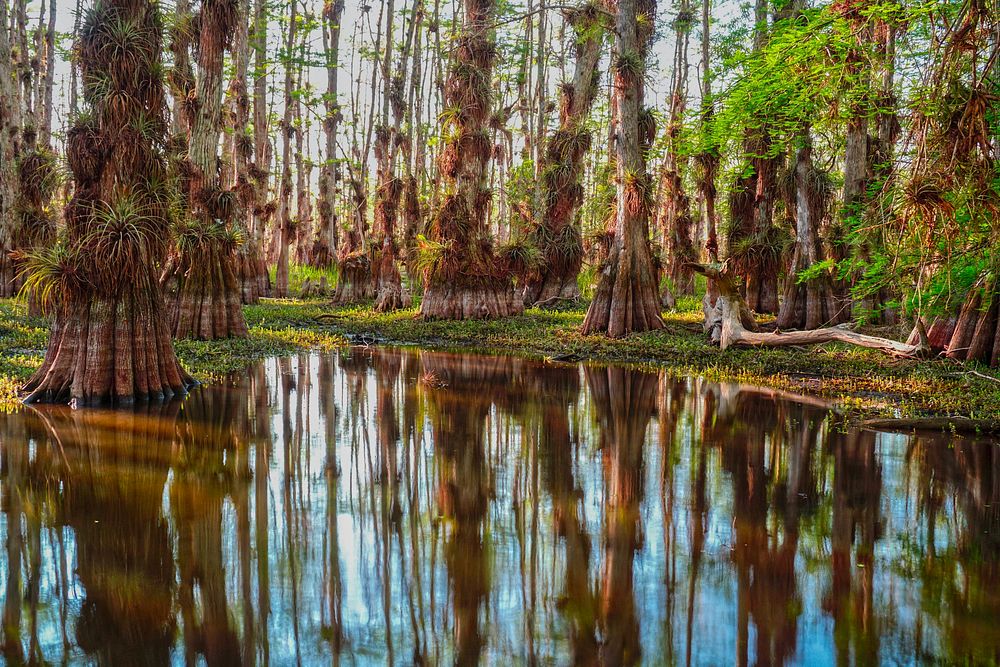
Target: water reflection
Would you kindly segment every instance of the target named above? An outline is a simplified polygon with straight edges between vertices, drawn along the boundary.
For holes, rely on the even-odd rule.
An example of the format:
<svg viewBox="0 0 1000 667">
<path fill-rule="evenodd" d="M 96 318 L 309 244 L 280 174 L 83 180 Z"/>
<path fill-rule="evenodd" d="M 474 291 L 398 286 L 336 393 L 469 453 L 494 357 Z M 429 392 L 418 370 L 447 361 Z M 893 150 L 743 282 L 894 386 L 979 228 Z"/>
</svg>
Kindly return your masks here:
<svg viewBox="0 0 1000 667">
<path fill-rule="evenodd" d="M 126 412 L 76 411 L 51 406 L 0 418 L 2 490 L 3 658 L 9 663 L 86 661 L 101 664 L 659 664 L 867 664 L 894 662 L 989 663 L 1000 655 L 1000 455 L 994 443 L 958 438 L 908 437 L 842 428 L 817 401 L 794 400 L 755 388 L 668 377 L 631 369 L 546 364 L 518 359 L 355 348 L 341 353 L 271 360 L 223 385 L 202 388 L 183 402 Z"/>
</svg>

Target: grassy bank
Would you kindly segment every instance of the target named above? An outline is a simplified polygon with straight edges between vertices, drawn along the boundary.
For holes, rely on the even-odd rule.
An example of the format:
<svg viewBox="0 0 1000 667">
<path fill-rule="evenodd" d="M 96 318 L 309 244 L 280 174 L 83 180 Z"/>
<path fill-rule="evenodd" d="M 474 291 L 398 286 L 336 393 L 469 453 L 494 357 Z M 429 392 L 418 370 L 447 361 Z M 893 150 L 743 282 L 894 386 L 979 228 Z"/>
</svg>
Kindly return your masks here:
<svg viewBox="0 0 1000 667">
<path fill-rule="evenodd" d="M 678 311 L 665 314 L 666 329 L 617 341 L 578 333 L 585 311 L 579 308 L 556 312 L 532 310 L 519 317 L 487 322 L 424 322 L 416 319 L 416 309 L 381 315 L 366 307 L 331 309 L 323 301 L 267 300 L 245 309 L 251 333 L 249 339 L 212 342 L 181 341 L 175 345 L 185 367 L 203 380 L 239 369 L 257 359 L 307 349 L 329 349 L 350 340 L 367 343 L 393 343 L 494 353 L 521 354 L 558 359 L 638 363 L 665 368 L 673 374 L 699 374 L 715 380 L 733 380 L 837 399 L 867 415 L 956 415 L 979 419 L 1000 420 L 1000 374 L 985 368 L 963 366 L 944 360 L 922 362 L 892 359 L 873 351 L 833 343 L 810 348 L 731 349 L 724 352 L 706 343 L 700 327 L 701 314 L 695 299 L 682 302 Z M 41 361 L 46 337 L 45 322 L 26 318 L 19 306 L 0 300 L 0 402 L 8 408 L 16 402 L 16 388 Z M 898 337 L 899 331 L 881 333 Z"/>
<path fill-rule="evenodd" d="M 233 339 L 209 342 L 187 340 L 174 342 L 175 348 L 185 368 L 202 382 L 210 382 L 217 377 L 244 369 L 250 363 L 267 357 L 284 355 L 307 349 L 331 349 L 347 343 L 346 339 L 325 327 L 295 327 L 282 317 L 268 317 L 273 312 L 282 312 L 291 306 L 276 303 L 256 308 L 256 318 L 250 322 L 250 336 L 246 339 Z M 0 411 L 8 411 L 19 406 L 18 389 L 42 363 L 48 335 L 48 325 L 44 320 L 26 317 L 24 305 L 0 298 Z"/>
</svg>

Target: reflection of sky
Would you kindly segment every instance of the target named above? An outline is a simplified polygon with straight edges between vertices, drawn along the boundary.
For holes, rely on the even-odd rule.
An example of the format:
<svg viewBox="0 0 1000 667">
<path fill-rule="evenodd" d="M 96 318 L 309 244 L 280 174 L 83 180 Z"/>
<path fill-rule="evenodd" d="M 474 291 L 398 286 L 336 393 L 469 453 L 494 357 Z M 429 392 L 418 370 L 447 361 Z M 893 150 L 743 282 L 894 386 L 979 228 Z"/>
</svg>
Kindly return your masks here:
<svg viewBox="0 0 1000 667">
<path fill-rule="evenodd" d="M 296 389 L 282 396 L 279 363 L 266 361 L 272 433 L 269 466 L 266 473 L 270 615 L 266 627 L 273 664 L 288 664 L 297 653 L 306 664 L 330 660 L 327 588 L 332 547 L 327 513 L 334 502 L 343 591 L 344 650 L 347 664 L 385 664 L 390 641 L 396 661 L 408 664 L 415 648 L 411 617 L 416 617 L 432 663 L 452 662 L 453 616 L 445 549 L 452 526 L 436 505 L 440 461 L 427 412 L 418 412 L 420 442 L 397 443 L 403 544 L 394 534 L 387 541 L 382 507 L 387 486 L 374 478 L 380 466 L 374 371 L 365 369 L 360 394 L 339 364 L 331 363 L 333 382 L 320 382 L 318 355 L 304 355 L 287 363 Z M 485 639 L 483 663 L 527 662 L 532 650 L 541 660 L 559 663 L 571 653 L 570 631 L 559 600 L 564 593 L 565 544 L 556 534 L 552 501 L 536 443 L 539 413 L 533 406 L 515 415 L 494 404 L 484 430 L 490 497 L 484 528 L 490 590 L 479 618 Z M 684 663 L 692 561 L 691 542 L 694 475 L 701 446 L 702 395 L 713 385 L 690 379 L 672 444 L 661 441 L 660 415 L 649 420 L 643 452 L 644 473 L 640 547 L 634 554 L 633 584 L 644 663 Z M 921 490 L 919 456 L 908 455 L 910 437 L 880 434 L 875 447 L 880 468 L 882 537 L 875 544 L 872 611 L 881 662 L 912 662 L 936 656 L 946 660 L 953 610 L 945 603 L 938 614 L 926 606 L 930 596 L 944 595 L 923 589 L 928 547 L 926 510 L 917 505 Z M 722 463 L 727 441 L 707 442 L 706 531 L 692 614 L 692 661 L 696 664 L 735 663 L 738 633 L 733 484 Z M 831 518 L 835 477 L 833 450 L 844 445 L 843 437 L 829 424 L 820 429 L 812 460 L 819 496 L 813 511 L 802 514 L 794 567 L 795 593 L 788 613 L 798 614 L 792 663 L 823 665 L 835 662 L 834 622 L 824 602 L 831 588 Z M 571 429 L 578 441 L 573 465 L 576 484 L 583 491 L 578 514 L 591 541 L 589 579 L 598 599 L 602 593 L 603 539 L 606 470 L 592 396 L 581 372 L 580 393 L 569 412 Z M 230 621 L 240 636 L 245 611 L 257 616 L 262 597 L 256 581 L 259 553 L 252 553 L 249 573 L 240 572 L 235 507 L 228 496 L 222 514 L 223 555 Z M 54 661 L 61 652 L 55 532 L 43 529 L 39 627 L 44 656 Z M 934 550 L 951 564 L 962 527 L 951 480 L 936 522 Z M 336 498 L 331 500 L 324 470 L 328 449 L 320 386 L 331 387 L 337 411 L 334 450 L 341 471 Z M 769 490 L 792 458 L 789 445 L 768 443 L 764 451 Z M 415 392 L 424 410 L 433 393 L 400 374 L 392 402 L 401 420 L 403 392 Z M 773 497 L 768 497 L 766 527 L 772 550 L 786 535 Z M 87 592 L 74 577 L 69 592 L 69 638 Z M 175 537 L 178 529 L 169 489 L 180 480 L 171 472 L 163 493 L 163 512 Z M 61 528 L 70 573 L 74 572 L 75 548 L 73 530 Z M 859 596 L 861 572 L 852 550 L 852 602 Z M 252 531 L 258 508 L 253 505 L 255 478 L 247 482 Z M 752 664 L 758 628 L 751 615 L 748 642 Z M 788 404 L 789 420 L 820 413 Z M 253 592 L 246 610 L 240 587 L 247 575 Z M 50 525 L 54 506 L 40 503 L 43 525 Z M 109 484 L 130 468 L 106 470 Z M 184 661 L 179 630 L 174 662 Z M 665 472 L 672 497 L 660 494 Z M 287 449 L 282 435 L 286 425 L 292 430 Z M 979 638 L 985 647 L 997 645 L 988 635 Z M 6 580 L 9 570 L 5 557 L 0 563 Z M 534 365 L 522 373 L 545 373 Z M 169 440 L 149 446 L 171 447 Z"/>
</svg>

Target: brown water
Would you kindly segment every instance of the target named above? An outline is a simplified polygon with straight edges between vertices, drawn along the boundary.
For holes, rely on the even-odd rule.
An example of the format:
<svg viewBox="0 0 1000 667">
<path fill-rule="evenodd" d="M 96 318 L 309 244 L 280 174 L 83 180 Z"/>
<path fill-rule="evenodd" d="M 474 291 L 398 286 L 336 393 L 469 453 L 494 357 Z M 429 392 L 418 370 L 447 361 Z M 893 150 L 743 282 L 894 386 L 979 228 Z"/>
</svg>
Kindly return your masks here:
<svg viewBox="0 0 1000 667">
<path fill-rule="evenodd" d="M 27 659 L 114 664 L 570 664 L 751 664 L 990 663 L 1000 656 L 1000 452 L 995 443 L 943 437 L 912 437 L 841 428 L 821 401 L 776 396 L 767 390 L 624 370 L 432 352 L 358 349 L 269 361 L 221 386 L 202 387 L 181 403 L 129 413 L 44 408 L 1 417 L 4 656 L 9 663 Z"/>
</svg>

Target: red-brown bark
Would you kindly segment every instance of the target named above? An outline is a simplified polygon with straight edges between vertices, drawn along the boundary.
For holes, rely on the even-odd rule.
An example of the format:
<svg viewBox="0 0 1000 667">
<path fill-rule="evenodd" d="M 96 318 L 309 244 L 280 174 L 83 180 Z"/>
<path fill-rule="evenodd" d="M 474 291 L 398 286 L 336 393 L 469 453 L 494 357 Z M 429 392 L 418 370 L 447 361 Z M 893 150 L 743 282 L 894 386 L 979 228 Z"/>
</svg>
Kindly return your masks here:
<svg viewBox="0 0 1000 667">
<path fill-rule="evenodd" d="M 222 84 L 224 52 L 230 48 L 236 21 L 240 19 L 237 0 L 203 0 L 198 22 L 197 81 L 188 137 L 188 158 L 180 165 L 181 181 L 187 197 L 187 217 L 176 231 L 178 238 L 160 280 L 167 301 L 168 321 L 175 337 L 209 339 L 247 336 L 247 329 L 241 306 L 243 293 L 236 272 L 240 224 L 238 220 L 240 206 L 238 193 L 224 188 L 220 180 L 219 140 L 223 125 L 222 106 Z"/>
<path fill-rule="evenodd" d="M 462 25 L 444 92 L 446 106 L 453 112 L 450 117 L 451 130 L 438 161 L 440 176 L 449 191 L 431 228 L 431 239 L 441 245 L 441 252 L 425 273 L 425 289 L 420 311 L 424 318 L 445 319 L 493 318 L 513 315 L 523 311 L 523 302 L 515 293 L 512 278 L 500 261 L 488 233 L 487 219 L 492 193 L 487 186 L 487 168 L 493 149 L 487 130 L 487 122 L 492 110 L 493 71 L 497 53 L 492 34 L 497 0 L 462 0 Z"/>
<path fill-rule="evenodd" d="M 649 222 L 653 184 L 646 170 L 645 152 L 652 143 L 655 129 L 651 113 L 643 108 L 645 62 L 653 31 L 655 0 L 619 0 L 616 13 L 615 70 L 612 107 L 617 194 L 613 217 L 609 222 L 610 246 L 608 256 L 601 269 L 598 287 L 583 324 L 584 334 L 602 333 L 616 337 L 663 327 L 658 291 L 658 277 L 649 240 Z"/>
<path fill-rule="evenodd" d="M 99 3 L 86 20 L 93 25 L 120 20 L 135 27 L 129 59 L 112 57 L 116 47 L 102 30 L 84 29 L 78 47 L 84 82 L 116 81 L 115 95 L 99 95 L 91 83 L 85 86 L 85 98 L 93 109 L 89 120 L 78 120 L 67 136 L 69 164 L 76 181 L 76 194 L 66 209 L 67 259 L 56 285 L 60 296 L 44 362 L 26 385 L 27 401 L 66 402 L 89 404 L 165 398 L 184 391 L 192 382 L 176 360 L 155 273 L 165 254 L 167 222 L 163 191 L 163 160 L 158 148 L 166 131 L 164 93 L 159 71 L 161 53 L 158 5 L 148 0 L 109 0 Z M 152 130 L 141 134 L 132 127 L 140 118 L 152 123 Z"/>
<path fill-rule="evenodd" d="M 524 305 L 550 304 L 556 301 L 578 299 L 580 295 L 577 279 L 582 264 L 583 252 L 582 236 L 576 216 L 583 199 L 582 176 L 585 158 L 593 140 L 586 125 L 597 91 L 598 76 L 597 67 L 604 35 L 600 25 L 603 15 L 597 3 L 589 2 L 567 13 L 567 19 L 576 33 L 574 78 L 560 87 L 560 127 L 548 140 L 541 169 L 544 190 L 543 217 L 531 232 L 532 241 L 542 254 L 541 267 L 525 286 Z"/>
</svg>

